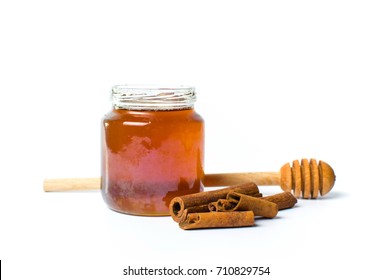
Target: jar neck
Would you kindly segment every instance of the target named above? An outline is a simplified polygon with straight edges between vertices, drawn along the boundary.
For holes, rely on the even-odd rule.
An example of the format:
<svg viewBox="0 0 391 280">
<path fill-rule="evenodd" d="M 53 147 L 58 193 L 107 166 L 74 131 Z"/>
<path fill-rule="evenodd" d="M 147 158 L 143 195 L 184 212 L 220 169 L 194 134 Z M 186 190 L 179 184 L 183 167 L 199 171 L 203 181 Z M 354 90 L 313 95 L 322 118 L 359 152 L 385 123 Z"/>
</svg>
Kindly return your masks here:
<svg viewBox="0 0 391 280">
<path fill-rule="evenodd" d="M 114 109 L 139 110 L 153 110 L 157 111 L 172 110 L 178 110 L 193 109 L 196 98 L 195 88 L 182 86 L 176 87 L 143 86 L 122 85 L 112 87 L 111 98 Z"/>
</svg>

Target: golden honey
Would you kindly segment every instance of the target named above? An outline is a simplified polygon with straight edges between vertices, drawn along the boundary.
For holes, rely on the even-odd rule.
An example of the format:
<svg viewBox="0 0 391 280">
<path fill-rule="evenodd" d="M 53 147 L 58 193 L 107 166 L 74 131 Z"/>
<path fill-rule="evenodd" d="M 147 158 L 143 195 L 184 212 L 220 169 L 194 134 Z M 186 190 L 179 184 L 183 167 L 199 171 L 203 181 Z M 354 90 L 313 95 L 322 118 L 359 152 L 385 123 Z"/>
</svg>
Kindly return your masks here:
<svg viewBox="0 0 391 280">
<path fill-rule="evenodd" d="M 155 216 L 169 215 L 168 207 L 172 197 L 203 191 L 202 181 L 204 173 L 203 169 L 204 147 L 204 120 L 194 111 L 195 93 L 194 88 L 188 87 L 172 87 L 116 86 L 112 91 L 113 109 L 104 116 L 102 124 L 102 179 L 101 192 L 106 203 L 113 210 L 127 214 Z"/>
</svg>

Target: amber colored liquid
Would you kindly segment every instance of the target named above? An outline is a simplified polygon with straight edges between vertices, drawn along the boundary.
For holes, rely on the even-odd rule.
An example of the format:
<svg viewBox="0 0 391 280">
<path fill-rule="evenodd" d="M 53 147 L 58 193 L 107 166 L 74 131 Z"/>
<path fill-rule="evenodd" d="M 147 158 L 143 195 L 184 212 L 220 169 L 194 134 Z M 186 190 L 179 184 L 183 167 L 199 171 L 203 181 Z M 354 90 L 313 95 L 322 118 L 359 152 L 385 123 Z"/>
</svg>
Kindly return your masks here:
<svg viewBox="0 0 391 280">
<path fill-rule="evenodd" d="M 144 111 L 114 110 L 105 116 L 103 120 L 102 151 L 102 182 L 101 191 L 104 199 L 110 208 L 119 212 L 137 215 L 168 215 L 168 206 L 173 197 L 202 191 L 204 140 L 204 123 L 201 117 L 192 109 L 186 110 L 156 111 Z"/>
</svg>

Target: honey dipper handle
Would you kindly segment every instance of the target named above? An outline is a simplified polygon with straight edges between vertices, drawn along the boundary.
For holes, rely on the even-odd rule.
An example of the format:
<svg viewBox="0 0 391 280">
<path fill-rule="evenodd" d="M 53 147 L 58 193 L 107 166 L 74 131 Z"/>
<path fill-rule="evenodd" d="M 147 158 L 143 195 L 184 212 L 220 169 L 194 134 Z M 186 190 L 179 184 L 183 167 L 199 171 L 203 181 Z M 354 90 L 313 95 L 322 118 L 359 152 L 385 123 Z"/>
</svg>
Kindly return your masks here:
<svg viewBox="0 0 391 280">
<path fill-rule="evenodd" d="M 253 182 L 258 185 L 280 185 L 280 172 L 251 172 L 249 173 L 234 173 L 212 174 L 205 174 L 203 182 L 204 186 L 208 187 L 219 186 L 229 186 L 236 185 L 248 182 Z M 44 191 L 49 192 L 65 191 L 84 190 L 96 190 L 100 189 L 100 178 L 66 178 L 62 179 L 48 179 L 44 180 Z"/>
<path fill-rule="evenodd" d="M 49 192 L 63 191 L 84 190 L 95 190 L 100 189 L 100 178 L 66 178 L 62 179 L 48 179 L 44 180 L 44 191 Z"/>
<path fill-rule="evenodd" d="M 203 182 L 204 186 L 208 187 L 217 186 L 229 186 L 236 185 L 248 182 L 253 182 L 259 186 L 272 185 L 280 185 L 280 172 L 250 172 L 248 173 L 231 173 L 209 174 L 205 174 Z"/>
</svg>

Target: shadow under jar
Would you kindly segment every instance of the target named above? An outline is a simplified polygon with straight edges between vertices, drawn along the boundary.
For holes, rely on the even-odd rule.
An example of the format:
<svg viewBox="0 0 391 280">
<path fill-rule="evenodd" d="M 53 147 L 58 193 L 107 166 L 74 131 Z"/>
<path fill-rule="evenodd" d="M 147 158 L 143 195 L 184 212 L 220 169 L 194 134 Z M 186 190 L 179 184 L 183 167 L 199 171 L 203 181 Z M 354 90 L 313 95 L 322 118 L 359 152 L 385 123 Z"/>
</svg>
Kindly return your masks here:
<svg viewBox="0 0 391 280">
<path fill-rule="evenodd" d="M 195 89 L 191 87 L 157 87 L 120 85 L 112 88 L 112 99 L 113 109 L 103 117 L 102 138 L 102 176 L 101 191 L 104 200 L 111 209 L 123 213 L 137 215 L 156 216 L 169 215 L 168 207 L 172 198 L 183 195 L 203 191 L 202 181 L 204 174 L 203 168 L 204 150 L 204 120 L 194 111 L 194 104 L 196 97 Z"/>
</svg>

